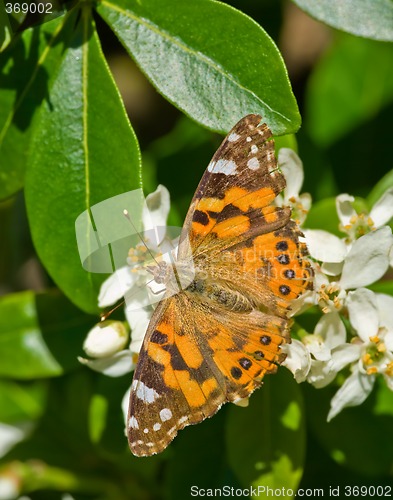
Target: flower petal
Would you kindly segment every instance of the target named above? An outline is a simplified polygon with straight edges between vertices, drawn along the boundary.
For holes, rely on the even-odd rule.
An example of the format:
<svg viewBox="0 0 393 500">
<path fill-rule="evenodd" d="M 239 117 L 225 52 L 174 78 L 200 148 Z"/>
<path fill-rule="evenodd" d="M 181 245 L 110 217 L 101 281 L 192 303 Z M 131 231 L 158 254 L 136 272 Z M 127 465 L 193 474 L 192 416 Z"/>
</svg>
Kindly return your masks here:
<svg viewBox="0 0 393 500">
<path fill-rule="evenodd" d="M 282 172 L 286 180 L 285 197 L 288 201 L 292 197 L 298 197 L 304 179 L 303 166 L 302 162 L 296 152 L 289 148 L 280 148 L 278 155 L 278 165 Z"/>
<path fill-rule="evenodd" d="M 386 327 L 389 330 L 393 332 L 393 297 L 389 295 L 385 294 L 379 293 L 375 294 L 379 316 L 379 320 L 380 326 Z"/>
<path fill-rule="evenodd" d="M 329 276 L 337 276 L 341 274 L 344 262 L 337 263 L 325 262 L 326 263 L 322 263 L 321 268 L 324 274 L 328 275 Z"/>
<path fill-rule="evenodd" d="M 321 361 L 317 360 L 312 362 L 310 371 L 307 377 L 307 381 L 311 384 L 316 388 L 321 388 L 326 387 L 329 383 L 333 381 L 337 374 L 337 372 L 332 369 L 331 361 Z"/>
<path fill-rule="evenodd" d="M 133 286 L 138 278 L 137 273 L 131 273 L 129 266 L 125 266 L 115 271 L 109 278 L 102 283 L 98 298 L 98 303 L 99 307 L 106 307 L 114 304 L 126 294 Z"/>
<path fill-rule="evenodd" d="M 348 289 L 366 286 L 376 281 L 384 275 L 389 266 L 389 253 L 393 243 L 392 231 L 387 225 L 377 230 L 369 233 L 361 237 L 354 242 L 345 260 L 340 283 L 343 288 Z"/>
<path fill-rule="evenodd" d="M 142 220 L 145 231 L 145 237 L 154 245 L 159 245 L 165 236 L 167 220 L 170 208 L 170 198 L 169 191 L 163 185 L 159 185 L 155 191 L 146 197 L 146 204 L 143 209 L 142 216 Z M 154 231 L 154 235 L 152 235 L 152 231 Z"/>
<path fill-rule="evenodd" d="M 314 334 L 322 337 L 325 342 L 327 348 L 330 350 L 346 342 L 346 330 L 344 325 L 341 319 L 339 314 L 334 312 L 330 312 L 322 316 L 315 327 Z"/>
<path fill-rule="evenodd" d="M 374 205 L 369 215 L 373 222 L 376 227 L 380 227 L 388 223 L 392 219 L 393 215 L 393 187 L 388 189 Z"/>
<path fill-rule="evenodd" d="M 287 355 L 282 365 L 289 369 L 293 374 L 295 379 L 298 383 L 303 382 L 306 378 L 311 366 L 311 358 L 309 352 L 302 342 L 296 339 L 292 339 L 291 344 L 286 344 L 282 346 L 281 350 Z"/>
<path fill-rule="evenodd" d="M 127 435 L 127 423 L 129 404 L 131 389 L 131 385 L 129 388 L 123 396 L 121 406 L 123 414 L 125 425 L 125 435 Z"/>
<path fill-rule="evenodd" d="M 349 343 L 345 343 L 336 347 L 332 352 L 331 369 L 337 373 L 350 363 L 358 360 L 361 354 L 361 345 Z"/>
<path fill-rule="evenodd" d="M 356 200 L 353 196 L 346 194 L 341 194 L 336 197 L 336 208 L 339 219 L 341 223 L 344 227 L 350 224 L 351 217 L 358 215 L 351 204 Z"/>
<path fill-rule="evenodd" d="M 323 230 L 316 230 L 306 229 L 308 230 L 303 230 L 310 255 L 318 261 L 326 262 L 339 263 L 343 261 L 347 253 L 347 249 L 345 243 L 335 235 Z"/>
<path fill-rule="evenodd" d="M 347 296 L 347 306 L 349 315 L 349 319 L 352 325 L 355 329 L 359 337 L 366 343 L 370 342 L 370 337 L 377 335 L 379 326 L 379 317 L 376 298 L 375 294 L 369 290 L 364 288 L 360 288 L 353 292 L 349 292 Z"/>
<path fill-rule="evenodd" d="M 331 407 L 327 419 L 329 421 L 340 413 L 345 407 L 356 406 L 363 403 L 372 390 L 375 380 L 375 376 L 370 376 L 359 373 L 357 366 L 355 366 L 353 372 L 344 383 L 331 400 Z"/>
<path fill-rule="evenodd" d="M 130 350 L 134 353 L 139 353 L 141 347 L 149 324 L 153 309 L 147 307 L 142 309 L 134 311 L 130 311 L 126 310 L 126 316 L 127 320 L 131 327 L 131 339 Z"/>
<path fill-rule="evenodd" d="M 78 357 L 78 361 L 87 366 L 91 369 L 95 371 L 99 372 L 111 377 L 119 377 L 134 370 L 135 366 L 133 359 L 132 353 L 128 350 L 123 350 L 110 357 L 91 360 L 80 357 Z"/>
<path fill-rule="evenodd" d="M 302 341 L 306 347 L 315 359 L 321 361 L 328 361 L 331 357 L 330 353 L 330 349 L 326 346 L 323 338 L 318 335 L 311 334 L 305 336 Z"/>
</svg>

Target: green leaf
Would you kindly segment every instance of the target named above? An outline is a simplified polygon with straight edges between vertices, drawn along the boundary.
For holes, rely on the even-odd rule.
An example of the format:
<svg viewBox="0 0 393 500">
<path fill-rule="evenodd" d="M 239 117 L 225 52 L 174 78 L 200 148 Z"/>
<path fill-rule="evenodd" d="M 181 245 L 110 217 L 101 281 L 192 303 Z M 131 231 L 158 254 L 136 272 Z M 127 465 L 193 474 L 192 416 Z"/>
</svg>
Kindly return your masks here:
<svg viewBox="0 0 393 500">
<path fill-rule="evenodd" d="M 47 392 L 47 385 L 44 381 L 24 382 L 18 382 L 11 380 L 0 379 L 0 421 L 10 424 L 27 420 L 34 420 L 40 417 L 44 411 L 46 402 Z"/>
<path fill-rule="evenodd" d="M 304 227 L 310 229 L 322 229 L 341 237 L 343 236 L 339 229 L 339 220 L 336 208 L 336 198 L 327 198 L 313 204 L 307 216 Z"/>
<path fill-rule="evenodd" d="M 230 407 L 229 419 L 227 427 L 227 442 L 229 462 L 241 483 L 245 486 L 280 488 L 284 487 L 295 490 L 302 476 L 305 448 L 305 423 L 303 417 L 303 405 L 300 388 L 287 370 L 282 369 L 274 376 L 268 377 L 263 387 L 250 397 L 249 408 L 238 408 L 234 405 Z M 266 491 L 264 496 L 258 498 L 267 498 Z"/>
<path fill-rule="evenodd" d="M 69 47 L 66 51 L 59 72 L 51 83 L 50 102 L 45 103 L 40 119 L 36 122 L 26 182 L 26 203 L 33 239 L 37 252 L 46 268 L 56 283 L 73 302 L 86 311 L 91 312 L 97 311 L 97 294 L 104 275 L 86 272 L 82 267 L 75 234 L 75 222 L 78 216 L 97 203 L 125 192 L 141 187 L 140 168 L 140 153 L 136 138 L 127 118 L 118 92 L 103 56 L 97 35 L 89 18 L 89 10 L 83 10 Z"/>
<path fill-rule="evenodd" d="M 393 170 L 390 170 L 374 187 L 368 195 L 367 200 L 369 207 L 372 207 L 382 196 L 388 189 L 393 187 Z"/>
<path fill-rule="evenodd" d="M 330 50 L 316 67 L 309 83 L 307 98 L 307 110 L 305 120 L 305 126 L 310 135 L 319 145 L 326 146 L 331 144 L 359 125 L 373 117 L 388 103 L 393 100 L 393 73 L 391 69 L 391 63 L 393 59 L 393 45 L 358 38 L 342 34 Z"/>
<path fill-rule="evenodd" d="M 376 283 L 369 285 L 368 288 L 377 293 L 382 293 L 386 294 L 391 295 L 393 296 L 393 280 L 387 280 L 380 281 Z"/>
<path fill-rule="evenodd" d="M 114 1 L 102 0 L 97 9 L 153 84 L 166 98 L 192 118 L 210 129 L 226 132 L 242 117 L 249 113 L 260 113 L 275 134 L 295 133 L 300 125 L 300 117 L 280 52 L 265 31 L 250 18 L 230 6 L 211 0 L 195 0 L 191 2 L 180 0 L 149 0 L 142 2 L 122 0 Z"/>
<path fill-rule="evenodd" d="M 96 320 L 77 309 L 67 300 L 58 293 L 49 293 L 36 295 L 32 292 L 24 292 L 3 297 L 0 301 L 0 376 L 21 379 L 29 379 L 56 376 L 78 366 L 77 355 L 81 353 L 81 345 L 86 334 Z"/>
<path fill-rule="evenodd" d="M 23 187 L 27 157 L 32 129 L 32 122 L 43 101 L 50 105 L 48 82 L 50 76 L 54 74 L 62 59 L 62 52 L 68 42 L 75 15 L 70 15 L 39 26 L 34 29 L 28 29 L 0 55 L 0 65 L 2 69 L 0 78 L 0 199 L 8 197 Z"/>
<path fill-rule="evenodd" d="M 4 50 L 11 41 L 12 32 L 8 17 L 3 0 L 0 0 L 0 53 Z"/>
<path fill-rule="evenodd" d="M 333 27 L 362 37 L 385 41 L 393 41 L 393 5 L 391 0 L 317 0 L 292 0 L 297 5 L 311 16 Z"/>
<path fill-rule="evenodd" d="M 381 442 L 390 443 L 393 439 L 393 417 L 391 408 L 392 396 L 385 383 L 382 379 L 375 387 L 373 392 L 362 406 L 346 408 L 328 424 L 326 420 L 329 409 L 329 403 L 337 387 L 330 386 L 324 389 L 314 389 L 309 385 L 304 384 L 305 398 L 307 405 L 307 414 L 312 432 L 324 448 L 336 462 L 368 477 L 373 476 L 380 476 L 391 473 L 393 463 L 391 450 L 390 446 L 383 446 Z"/>
</svg>

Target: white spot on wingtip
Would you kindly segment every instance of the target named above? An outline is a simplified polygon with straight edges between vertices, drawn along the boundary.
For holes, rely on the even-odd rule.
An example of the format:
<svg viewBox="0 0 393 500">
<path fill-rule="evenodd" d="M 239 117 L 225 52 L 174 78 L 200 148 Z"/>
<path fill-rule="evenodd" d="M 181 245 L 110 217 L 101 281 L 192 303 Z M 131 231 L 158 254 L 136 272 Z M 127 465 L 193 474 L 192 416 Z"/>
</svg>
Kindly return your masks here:
<svg viewBox="0 0 393 500">
<path fill-rule="evenodd" d="M 260 165 L 260 164 L 257 158 L 256 157 L 252 157 L 247 163 L 248 168 L 252 170 L 256 170 L 259 169 Z"/>
<path fill-rule="evenodd" d="M 252 154 L 256 154 L 258 152 L 258 148 L 254 143 L 251 147 L 251 152 Z"/>
<path fill-rule="evenodd" d="M 134 416 L 131 416 L 129 420 L 129 427 L 133 429 L 139 429 L 139 426 L 137 420 Z"/>
<path fill-rule="evenodd" d="M 148 428 L 145 428 L 143 432 L 146 434 L 150 431 L 149 430 Z"/>
<path fill-rule="evenodd" d="M 214 163 L 214 165 L 211 170 L 207 169 L 210 171 L 214 173 L 220 173 L 226 175 L 236 175 L 237 171 L 237 167 L 236 163 L 232 160 L 229 160 L 221 159 Z"/>
<path fill-rule="evenodd" d="M 181 417 L 178 421 L 178 424 L 181 425 L 187 421 L 188 421 L 188 417 L 186 416 Z"/>
<path fill-rule="evenodd" d="M 144 383 L 139 380 L 133 380 L 132 384 L 131 389 L 134 390 L 137 398 L 147 403 L 152 403 L 160 397 L 160 395 L 152 388 L 150 388 L 144 384 Z"/>
<path fill-rule="evenodd" d="M 252 140 L 252 138 L 251 137 L 247 137 L 246 140 L 247 142 L 251 142 Z"/>
<path fill-rule="evenodd" d="M 145 444 L 147 445 L 145 446 L 150 447 L 154 447 L 155 446 L 153 442 L 149 442 Z"/>
<path fill-rule="evenodd" d="M 228 141 L 231 142 L 236 142 L 241 136 L 238 134 L 234 132 L 232 132 L 228 137 Z"/>
<path fill-rule="evenodd" d="M 172 417 L 172 413 L 170 409 L 166 408 L 165 408 L 160 411 L 160 418 L 162 422 L 164 422 L 171 419 Z"/>
<path fill-rule="evenodd" d="M 216 162 L 212 161 L 208 164 L 207 170 L 210 172 L 213 172 L 214 167 Z"/>
<path fill-rule="evenodd" d="M 173 426 L 173 427 L 169 429 L 167 434 L 169 434 L 169 435 L 174 433 L 176 430 L 177 429 L 176 426 Z"/>
<path fill-rule="evenodd" d="M 153 430 L 156 431 L 160 430 L 161 426 L 161 424 L 159 423 L 155 423 L 153 426 Z"/>
</svg>

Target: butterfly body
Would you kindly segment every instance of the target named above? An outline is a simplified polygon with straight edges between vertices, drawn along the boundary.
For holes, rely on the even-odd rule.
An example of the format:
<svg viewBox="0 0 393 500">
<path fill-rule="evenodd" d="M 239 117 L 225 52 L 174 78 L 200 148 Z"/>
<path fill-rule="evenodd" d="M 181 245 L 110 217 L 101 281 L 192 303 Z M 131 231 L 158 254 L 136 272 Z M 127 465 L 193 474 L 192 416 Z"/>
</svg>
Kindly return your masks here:
<svg viewBox="0 0 393 500">
<path fill-rule="evenodd" d="M 241 120 L 226 137 L 210 163 L 195 193 L 183 227 L 176 259 L 170 264 L 162 263 L 152 271 L 155 281 L 165 285 L 165 295 L 153 314 L 141 350 L 131 390 L 128 424 L 128 435 L 132 452 L 138 456 L 147 456 L 163 451 L 181 428 L 212 416 L 226 401 L 237 402 L 247 397 L 261 384 L 264 374 L 274 372 L 284 356 L 279 347 L 289 341 L 288 320 L 291 302 L 312 286 L 312 271 L 305 257 L 307 250 L 301 239 L 302 234 L 290 217 L 290 209 L 272 206 L 273 199 L 285 188 L 285 181 L 277 166 L 270 130 L 260 120 L 259 115 L 249 115 Z"/>
</svg>

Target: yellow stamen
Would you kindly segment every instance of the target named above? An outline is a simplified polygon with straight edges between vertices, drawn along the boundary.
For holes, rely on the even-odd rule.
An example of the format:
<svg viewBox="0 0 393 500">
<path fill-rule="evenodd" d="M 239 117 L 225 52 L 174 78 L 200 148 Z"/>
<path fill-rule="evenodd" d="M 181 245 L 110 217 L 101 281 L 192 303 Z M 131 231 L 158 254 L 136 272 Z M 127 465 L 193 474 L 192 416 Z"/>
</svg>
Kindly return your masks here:
<svg viewBox="0 0 393 500">
<path fill-rule="evenodd" d="M 374 366 L 372 367 L 371 367 L 367 369 L 367 373 L 368 375 L 372 375 L 378 373 L 378 371 L 376 367 Z"/>
<path fill-rule="evenodd" d="M 385 374 L 391 377 L 392 375 L 393 377 L 393 361 L 391 361 L 387 366 L 385 370 Z"/>
<path fill-rule="evenodd" d="M 375 336 L 369 337 L 371 342 L 373 342 L 377 344 L 379 341 L 380 343 L 380 339 L 377 335 Z"/>
</svg>

